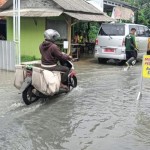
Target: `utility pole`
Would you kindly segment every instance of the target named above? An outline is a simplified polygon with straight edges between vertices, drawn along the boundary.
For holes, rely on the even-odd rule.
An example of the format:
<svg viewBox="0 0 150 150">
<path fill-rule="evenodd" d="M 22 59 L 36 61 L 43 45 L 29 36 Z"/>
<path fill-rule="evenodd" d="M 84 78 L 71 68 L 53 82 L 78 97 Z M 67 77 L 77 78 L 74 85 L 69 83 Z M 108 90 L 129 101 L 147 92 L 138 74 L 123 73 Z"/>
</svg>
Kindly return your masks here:
<svg viewBox="0 0 150 150">
<path fill-rule="evenodd" d="M 20 0 L 13 0 L 13 41 L 15 42 L 16 50 L 16 64 L 20 64 L 21 63 L 21 59 L 20 46 Z"/>
</svg>

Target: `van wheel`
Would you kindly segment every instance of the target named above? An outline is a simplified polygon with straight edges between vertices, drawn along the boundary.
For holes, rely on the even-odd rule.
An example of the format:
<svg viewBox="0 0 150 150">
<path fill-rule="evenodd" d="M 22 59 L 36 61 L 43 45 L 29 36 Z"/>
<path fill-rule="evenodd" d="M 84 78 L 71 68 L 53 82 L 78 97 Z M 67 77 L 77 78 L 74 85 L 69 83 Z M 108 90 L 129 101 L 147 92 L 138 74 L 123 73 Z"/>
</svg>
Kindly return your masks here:
<svg viewBox="0 0 150 150">
<path fill-rule="evenodd" d="M 116 60 L 116 64 L 120 66 L 121 66 L 125 64 L 126 60 Z"/>
<path fill-rule="evenodd" d="M 98 62 L 101 63 L 107 63 L 108 59 L 104 58 L 98 58 Z"/>
</svg>

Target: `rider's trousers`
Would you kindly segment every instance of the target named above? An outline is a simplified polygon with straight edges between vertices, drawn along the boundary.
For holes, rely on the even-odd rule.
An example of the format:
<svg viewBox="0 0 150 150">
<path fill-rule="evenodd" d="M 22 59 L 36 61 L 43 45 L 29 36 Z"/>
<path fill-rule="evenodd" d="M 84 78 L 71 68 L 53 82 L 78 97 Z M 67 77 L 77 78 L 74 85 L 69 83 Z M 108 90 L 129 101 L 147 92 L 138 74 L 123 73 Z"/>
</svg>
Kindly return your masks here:
<svg viewBox="0 0 150 150">
<path fill-rule="evenodd" d="M 57 65 L 56 66 L 47 68 L 46 66 L 46 68 L 42 67 L 44 69 L 51 71 L 60 71 L 62 74 L 61 78 L 61 82 L 64 83 L 67 81 L 69 72 L 69 68 L 65 66 Z"/>
</svg>

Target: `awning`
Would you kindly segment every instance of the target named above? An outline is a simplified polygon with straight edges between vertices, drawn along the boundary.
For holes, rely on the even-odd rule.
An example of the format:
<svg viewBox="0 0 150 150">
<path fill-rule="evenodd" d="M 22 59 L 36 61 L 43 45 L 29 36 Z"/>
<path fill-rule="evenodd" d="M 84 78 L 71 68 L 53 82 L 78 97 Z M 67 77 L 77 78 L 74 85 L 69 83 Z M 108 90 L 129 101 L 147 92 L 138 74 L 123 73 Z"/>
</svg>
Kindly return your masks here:
<svg viewBox="0 0 150 150">
<path fill-rule="evenodd" d="M 51 17 L 60 16 L 63 12 L 62 10 L 58 9 L 21 9 L 20 12 L 20 16 L 29 17 Z M 13 16 L 13 10 L 7 10 L 5 11 L 0 12 L 0 16 L 4 16 L 5 17 L 10 16 L 8 17 Z"/>
<path fill-rule="evenodd" d="M 114 19 L 104 14 L 89 14 L 81 13 L 67 12 L 63 12 L 66 14 L 80 21 L 88 21 L 103 22 L 107 22 L 116 21 Z"/>
</svg>

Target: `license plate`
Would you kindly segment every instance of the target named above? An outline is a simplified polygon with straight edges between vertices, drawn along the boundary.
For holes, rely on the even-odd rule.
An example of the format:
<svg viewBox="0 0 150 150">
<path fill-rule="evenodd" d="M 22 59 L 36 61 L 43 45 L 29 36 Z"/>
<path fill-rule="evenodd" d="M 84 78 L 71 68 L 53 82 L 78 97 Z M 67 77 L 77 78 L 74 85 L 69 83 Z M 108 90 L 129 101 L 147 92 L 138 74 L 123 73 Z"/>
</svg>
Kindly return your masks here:
<svg viewBox="0 0 150 150">
<path fill-rule="evenodd" d="M 105 50 L 104 48 L 104 52 L 107 53 L 114 53 L 115 51 L 115 49 L 106 48 Z"/>
</svg>

